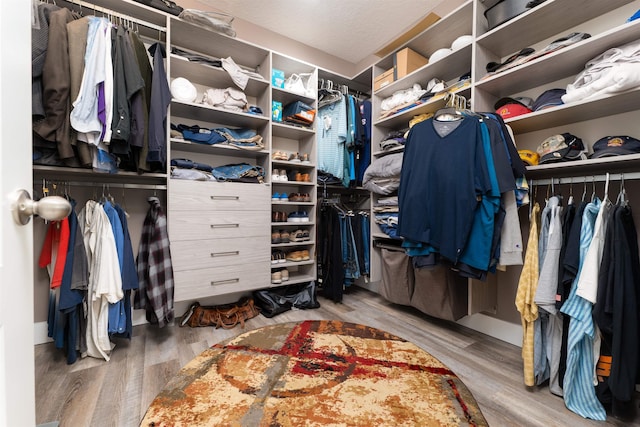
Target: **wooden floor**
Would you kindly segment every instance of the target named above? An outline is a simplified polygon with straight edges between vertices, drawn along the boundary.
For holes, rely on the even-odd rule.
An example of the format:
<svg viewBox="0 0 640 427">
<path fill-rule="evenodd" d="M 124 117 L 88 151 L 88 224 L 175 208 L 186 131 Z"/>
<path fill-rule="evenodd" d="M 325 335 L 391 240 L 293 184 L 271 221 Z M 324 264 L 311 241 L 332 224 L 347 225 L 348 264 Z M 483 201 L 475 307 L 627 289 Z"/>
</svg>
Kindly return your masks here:
<svg viewBox="0 0 640 427">
<path fill-rule="evenodd" d="M 414 343 L 438 358 L 456 373 L 473 393 L 490 425 L 499 427 L 506 426 L 640 426 L 640 418 L 632 424 L 621 422 L 610 417 L 606 423 L 586 420 L 566 409 L 562 399 L 551 394 L 547 387 L 528 389 L 522 383 L 522 366 L 519 348 L 458 325 L 430 318 L 413 309 L 391 304 L 374 293 L 357 288 L 345 296 L 343 303 L 337 304 L 319 297 L 321 308 L 307 311 L 290 311 L 270 319 L 260 316 L 248 321 L 245 328 L 252 329 L 275 323 L 313 319 L 332 319 L 369 325 L 395 334 Z M 36 418 L 38 424 L 59 420 L 61 426 L 137 426 L 150 402 L 176 372 L 197 354 L 213 344 L 242 332 L 240 325 L 231 330 L 207 328 L 189 328 L 169 327 L 164 329 L 143 325 L 134 328 L 134 336 L 131 341 L 118 341 L 110 362 L 87 358 L 67 366 L 65 356 L 51 344 L 38 345 L 35 349 L 36 405 Z"/>
</svg>

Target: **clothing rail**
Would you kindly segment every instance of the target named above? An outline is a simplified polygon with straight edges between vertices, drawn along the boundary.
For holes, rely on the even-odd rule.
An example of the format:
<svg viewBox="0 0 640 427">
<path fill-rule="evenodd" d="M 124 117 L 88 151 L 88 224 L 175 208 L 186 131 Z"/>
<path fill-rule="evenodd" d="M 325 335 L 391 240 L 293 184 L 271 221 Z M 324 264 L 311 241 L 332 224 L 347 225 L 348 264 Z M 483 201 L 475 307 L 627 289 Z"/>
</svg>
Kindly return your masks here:
<svg viewBox="0 0 640 427">
<path fill-rule="evenodd" d="M 552 184 L 578 184 L 596 182 L 604 182 L 607 178 L 607 174 L 603 174 L 601 175 L 589 175 L 558 178 L 553 178 L 529 180 L 530 186 L 540 186 Z M 625 173 L 615 173 L 609 174 L 609 181 L 630 180 L 635 180 L 640 179 L 640 172 L 629 172 Z"/>
<path fill-rule="evenodd" d="M 166 27 L 159 26 L 130 16 L 98 5 L 80 0 L 56 0 L 70 6 L 78 6 L 81 8 L 86 8 L 94 11 L 94 15 L 97 12 L 104 15 L 116 17 L 128 22 L 143 26 L 161 32 L 166 33 Z"/>
<path fill-rule="evenodd" d="M 78 181 L 53 180 L 47 179 L 45 185 L 51 185 L 56 184 L 63 188 L 64 186 L 85 187 L 101 187 L 110 188 L 131 189 L 154 190 L 166 190 L 167 186 L 163 184 L 143 184 L 121 183 L 108 183 L 100 182 Z"/>
</svg>

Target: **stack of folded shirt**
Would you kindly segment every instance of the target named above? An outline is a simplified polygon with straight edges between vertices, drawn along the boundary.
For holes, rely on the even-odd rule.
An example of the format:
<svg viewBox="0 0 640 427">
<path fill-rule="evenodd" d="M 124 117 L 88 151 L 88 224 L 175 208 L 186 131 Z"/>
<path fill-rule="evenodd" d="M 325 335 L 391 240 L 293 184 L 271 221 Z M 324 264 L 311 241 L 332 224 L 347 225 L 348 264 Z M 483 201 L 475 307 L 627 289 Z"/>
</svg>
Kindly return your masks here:
<svg viewBox="0 0 640 427">
<path fill-rule="evenodd" d="M 373 208 L 375 222 L 377 223 L 382 232 L 393 238 L 397 238 L 398 212 L 399 212 L 398 203 L 398 196 L 391 196 L 378 199 L 376 204 Z"/>
</svg>

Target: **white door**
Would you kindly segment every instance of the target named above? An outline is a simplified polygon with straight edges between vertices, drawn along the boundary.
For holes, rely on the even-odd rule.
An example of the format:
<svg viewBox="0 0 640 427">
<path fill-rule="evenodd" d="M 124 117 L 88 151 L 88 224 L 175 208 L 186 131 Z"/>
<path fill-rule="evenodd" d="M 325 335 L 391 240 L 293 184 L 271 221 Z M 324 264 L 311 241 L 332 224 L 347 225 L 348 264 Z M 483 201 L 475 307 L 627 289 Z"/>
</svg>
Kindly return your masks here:
<svg viewBox="0 0 640 427">
<path fill-rule="evenodd" d="M 32 192 L 31 151 L 31 62 L 30 1 L 20 0 L 4 0 L 0 9 L 0 195 L 2 202 L 0 209 L 0 426 L 35 426 L 34 344 L 33 255 L 32 219 L 27 226 L 19 226 L 14 222 L 10 210 L 9 193 L 22 188 Z"/>
</svg>

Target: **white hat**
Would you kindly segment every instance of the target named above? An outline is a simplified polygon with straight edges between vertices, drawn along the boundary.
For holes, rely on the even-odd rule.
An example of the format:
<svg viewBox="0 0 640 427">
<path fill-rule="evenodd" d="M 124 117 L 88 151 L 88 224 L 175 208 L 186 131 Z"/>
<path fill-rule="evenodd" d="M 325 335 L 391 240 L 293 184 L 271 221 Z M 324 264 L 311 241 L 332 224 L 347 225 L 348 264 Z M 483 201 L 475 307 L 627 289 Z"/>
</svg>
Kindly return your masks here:
<svg viewBox="0 0 640 427">
<path fill-rule="evenodd" d="M 443 48 L 436 50 L 429 58 L 429 62 L 431 63 L 443 58 L 448 55 L 452 52 L 452 50 L 448 48 Z"/>
<path fill-rule="evenodd" d="M 453 41 L 451 47 L 452 50 L 456 50 L 465 46 L 469 44 L 473 39 L 474 38 L 470 35 L 462 35 Z"/>
<path fill-rule="evenodd" d="M 194 85 L 187 79 L 182 77 L 178 77 L 171 82 L 170 89 L 172 97 L 179 101 L 184 102 L 194 102 L 197 97 L 197 91 Z"/>
</svg>

